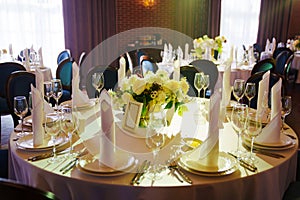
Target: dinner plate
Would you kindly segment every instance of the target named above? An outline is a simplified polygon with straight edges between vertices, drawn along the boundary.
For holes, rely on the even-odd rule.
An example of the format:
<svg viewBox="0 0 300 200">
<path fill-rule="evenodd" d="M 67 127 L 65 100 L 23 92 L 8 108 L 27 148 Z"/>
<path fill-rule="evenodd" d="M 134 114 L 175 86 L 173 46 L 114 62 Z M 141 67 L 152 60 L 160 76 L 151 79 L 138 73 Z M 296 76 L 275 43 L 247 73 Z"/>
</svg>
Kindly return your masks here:
<svg viewBox="0 0 300 200">
<path fill-rule="evenodd" d="M 255 141 L 254 144 L 255 146 L 259 147 L 263 147 L 280 148 L 284 148 L 284 147 L 292 145 L 294 143 L 293 139 L 288 136 L 284 134 L 280 134 L 280 141 L 276 143 L 262 143 Z M 244 140 L 246 140 L 249 144 L 250 142 L 250 138 L 246 136 L 244 136 Z"/>
<path fill-rule="evenodd" d="M 219 155 L 218 166 L 206 166 L 202 165 L 196 160 L 194 160 L 189 157 L 190 153 L 185 154 L 181 157 L 179 162 L 181 167 L 193 173 L 210 176 L 217 176 L 226 175 L 234 172 L 237 168 L 237 164 L 236 159 L 224 152 L 219 152 Z"/>
<path fill-rule="evenodd" d="M 183 141 L 185 145 L 186 146 L 192 149 L 194 149 L 199 146 L 202 142 L 201 140 L 194 138 L 183 138 Z"/>
<path fill-rule="evenodd" d="M 94 106 L 95 105 L 95 101 L 94 100 L 90 100 L 88 103 L 82 104 L 75 107 L 79 110 L 85 110 L 90 108 Z M 62 106 L 68 106 L 72 107 L 72 101 L 70 100 L 63 102 L 59 105 Z"/>
<path fill-rule="evenodd" d="M 53 142 L 50 137 L 46 137 L 44 140 L 43 144 L 36 146 L 33 145 L 33 134 L 28 134 L 23 137 L 19 138 L 16 142 L 17 149 L 18 148 L 23 150 L 32 151 L 40 151 L 51 150 L 53 147 Z M 58 136 L 56 139 L 55 145 L 61 145 L 67 142 L 69 142 L 62 136 Z"/>
<path fill-rule="evenodd" d="M 290 144 L 285 146 L 277 147 L 264 146 L 258 145 L 254 143 L 254 147 L 255 149 L 268 150 L 276 151 L 285 150 L 289 149 L 294 147 L 295 143 L 294 141 Z M 251 147 L 251 144 L 249 140 L 247 140 L 243 139 L 243 143 L 249 147 Z"/>
<path fill-rule="evenodd" d="M 90 154 L 88 154 L 80 158 L 77 165 L 78 169 L 83 172 L 91 175 L 106 176 L 114 176 L 123 174 L 129 172 L 131 172 L 134 167 L 136 163 L 136 159 L 132 156 L 128 154 L 119 152 L 120 153 L 116 153 L 116 155 L 114 167 L 110 167 L 99 162 L 99 160 L 95 157 Z"/>
</svg>

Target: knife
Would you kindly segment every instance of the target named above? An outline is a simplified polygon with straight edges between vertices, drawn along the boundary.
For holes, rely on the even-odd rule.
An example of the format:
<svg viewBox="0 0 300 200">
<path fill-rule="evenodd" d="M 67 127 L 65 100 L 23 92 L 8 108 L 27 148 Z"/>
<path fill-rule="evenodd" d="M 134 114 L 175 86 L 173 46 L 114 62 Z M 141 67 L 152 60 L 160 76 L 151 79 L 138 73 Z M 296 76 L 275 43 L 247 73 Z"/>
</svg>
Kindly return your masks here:
<svg viewBox="0 0 300 200">
<path fill-rule="evenodd" d="M 138 178 L 139 179 L 143 172 L 143 168 L 144 170 L 146 163 L 147 165 L 147 160 L 144 160 L 142 164 L 138 167 L 137 171 L 131 181 L 130 184 L 133 185 L 136 183 L 137 183 Z"/>
<path fill-rule="evenodd" d="M 49 153 L 46 153 L 35 156 L 32 156 L 27 159 L 28 161 L 32 161 L 32 162 L 44 159 L 49 158 L 53 156 L 53 152 Z M 57 151 L 56 155 L 63 155 L 61 154 L 67 153 L 63 151 L 66 149 L 61 149 L 63 150 Z"/>
<path fill-rule="evenodd" d="M 147 161 L 141 172 L 137 178 L 135 182 L 138 186 L 142 180 L 143 180 L 144 176 L 145 173 L 150 166 L 150 163 L 152 162 L 148 161 Z"/>
<path fill-rule="evenodd" d="M 252 172 L 256 172 L 257 171 L 257 167 L 252 164 L 249 163 L 241 159 L 237 159 L 239 158 L 235 155 L 229 152 L 227 152 L 228 154 L 232 156 L 238 160 L 240 165 L 245 168 Z"/>
<path fill-rule="evenodd" d="M 182 171 L 176 163 L 174 160 L 173 163 L 172 161 L 168 167 L 170 169 L 171 169 L 175 170 L 180 177 L 186 182 L 190 184 L 191 184 L 193 183 L 191 179 Z"/>
</svg>

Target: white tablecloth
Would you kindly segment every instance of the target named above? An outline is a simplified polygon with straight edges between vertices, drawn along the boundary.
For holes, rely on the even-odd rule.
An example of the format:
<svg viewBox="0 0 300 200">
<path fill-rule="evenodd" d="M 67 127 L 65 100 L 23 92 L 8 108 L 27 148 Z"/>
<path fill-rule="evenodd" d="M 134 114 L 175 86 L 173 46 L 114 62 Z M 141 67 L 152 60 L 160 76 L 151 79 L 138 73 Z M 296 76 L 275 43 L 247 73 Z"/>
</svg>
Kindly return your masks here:
<svg viewBox="0 0 300 200">
<path fill-rule="evenodd" d="M 48 164 L 47 160 L 43 160 L 35 162 L 30 162 L 26 160 L 29 156 L 40 154 L 40 152 L 33 152 L 17 149 L 14 140 L 16 133 L 12 132 L 9 144 L 9 177 L 29 185 L 54 192 L 60 198 L 66 200 L 71 199 L 76 200 L 89 199 L 126 199 L 130 200 L 137 199 L 203 199 L 238 199 L 242 200 L 247 199 L 264 199 L 280 200 L 288 186 L 291 182 L 295 180 L 297 159 L 298 140 L 293 148 L 277 152 L 285 156 L 285 158 L 278 159 L 258 154 L 257 173 L 250 172 L 241 167 L 235 172 L 229 175 L 217 177 L 211 177 L 201 176 L 186 172 L 193 181 L 192 185 L 185 184 L 185 187 L 174 178 L 167 175 L 153 187 L 145 186 L 131 186 L 130 181 L 134 174 L 132 173 L 126 173 L 122 175 L 109 177 L 107 176 L 95 176 L 84 173 L 77 168 L 64 175 L 58 170 L 68 161 L 63 161 L 57 164 Z M 200 106 L 196 102 L 188 104 L 189 111 L 185 113 L 182 119 L 181 137 L 194 137 L 203 140 L 206 136 L 207 124 L 200 122 L 194 117 L 199 115 L 197 107 Z M 117 133 L 116 138 L 118 146 L 131 151 L 145 151 L 149 153 L 149 149 L 146 147 L 144 139 L 133 137 L 120 131 L 117 126 Z M 234 150 L 236 149 L 237 137 L 229 123 L 224 123 L 224 129 L 220 129 L 220 150 L 225 152 Z M 85 131 L 81 134 L 88 135 L 94 135 L 100 127 L 97 121 L 98 115 L 94 115 L 100 111 L 97 107 L 82 112 L 85 120 Z M 290 128 L 286 132 L 293 135 L 297 135 Z M 137 155 L 137 159 L 144 160 L 143 155 Z"/>
</svg>

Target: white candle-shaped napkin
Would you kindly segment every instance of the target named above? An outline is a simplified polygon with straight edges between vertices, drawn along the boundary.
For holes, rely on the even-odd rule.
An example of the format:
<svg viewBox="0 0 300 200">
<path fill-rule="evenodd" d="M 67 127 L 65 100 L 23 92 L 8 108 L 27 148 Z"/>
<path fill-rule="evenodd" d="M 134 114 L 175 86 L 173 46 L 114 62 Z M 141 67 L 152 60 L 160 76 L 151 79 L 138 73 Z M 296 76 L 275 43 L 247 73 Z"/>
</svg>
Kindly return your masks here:
<svg viewBox="0 0 300 200">
<path fill-rule="evenodd" d="M 126 72 L 126 61 L 124 57 L 122 55 L 119 61 L 119 65 L 118 76 L 118 82 L 120 82 L 125 78 Z"/>
<path fill-rule="evenodd" d="M 42 47 L 40 47 L 40 49 L 38 51 L 39 58 L 40 66 L 41 67 L 43 68 L 44 67 L 43 58 L 42 51 Z"/>
<path fill-rule="evenodd" d="M 230 82 L 231 72 L 231 62 L 228 62 L 225 67 L 224 73 L 223 76 L 222 93 L 222 97 L 220 111 L 220 121 L 224 122 L 225 118 L 226 107 L 229 106 L 230 102 L 231 94 L 231 86 Z"/>
<path fill-rule="evenodd" d="M 9 44 L 9 53 L 12 57 L 13 60 L 13 53 L 12 44 Z"/>
<path fill-rule="evenodd" d="M 42 95 L 40 91 L 32 85 L 31 84 L 32 100 L 32 121 L 35 123 L 32 123 L 33 137 L 33 145 L 36 146 L 42 145 L 44 140 L 44 130 L 43 126 L 44 106 L 44 100 Z"/>
<path fill-rule="evenodd" d="M 25 67 L 27 71 L 30 71 L 30 64 L 29 60 L 28 49 L 27 48 L 23 50 L 23 54 L 25 59 Z"/>
<path fill-rule="evenodd" d="M 173 80 L 174 78 L 175 81 L 179 81 L 180 79 L 180 61 L 178 60 L 177 59 L 174 63 Z"/>
<path fill-rule="evenodd" d="M 42 96 L 44 96 L 44 77 L 42 72 L 38 67 L 35 71 L 36 83 L 36 87 L 38 90 L 39 91 L 40 91 Z"/>
<path fill-rule="evenodd" d="M 179 45 L 177 52 L 178 56 L 178 60 L 182 61 L 183 59 L 183 51 L 181 47 Z"/>
<path fill-rule="evenodd" d="M 269 83 L 270 71 L 267 71 L 263 76 L 261 81 L 259 83 L 258 93 L 257 104 L 257 115 L 261 117 L 262 117 L 263 122 L 266 118 L 266 114 L 268 107 L 268 99 Z"/>
<path fill-rule="evenodd" d="M 187 60 L 189 59 L 189 45 L 187 42 L 185 45 L 185 54 L 184 59 Z"/>
<path fill-rule="evenodd" d="M 162 63 L 166 63 L 168 58 L 167 59 L 168 55 L 168 47 L 166 43 L 164 45 L 163 57 L 162 58 Z"/>
<path fill-rule="evenodd" d="M 100 98 L 101 120 L 101 127 L 102 131 L 100 133 L 100 145 L 99 162 L 103 164 L 108 166 L 113 167 L 115 162 L 114 155 L 115 157 L 115 125 L 114 118 L 112 110 L 112 104 L 110 95 L 109 95 L 105 89 L 101 93 Z"/>
<path fill-rule="evenodd" d="M 126 54 L 128 61 L 129 65 L 129 69 L 132 75 L 133 73 L 133 65 L 132 60 L 128 52 L 126 52 Z"/>
<path fill-rule="evenodd" d="M 73 107 L 76 106 L 80 106 L 88 104 L 90 102 L 88 97 L 87 94 L 82 92 L 79 88 L 79 68 L 75 61 L 72 65 L 72 77 L 73 75 L 72 82 L 72 101 Z"/>
</svg>

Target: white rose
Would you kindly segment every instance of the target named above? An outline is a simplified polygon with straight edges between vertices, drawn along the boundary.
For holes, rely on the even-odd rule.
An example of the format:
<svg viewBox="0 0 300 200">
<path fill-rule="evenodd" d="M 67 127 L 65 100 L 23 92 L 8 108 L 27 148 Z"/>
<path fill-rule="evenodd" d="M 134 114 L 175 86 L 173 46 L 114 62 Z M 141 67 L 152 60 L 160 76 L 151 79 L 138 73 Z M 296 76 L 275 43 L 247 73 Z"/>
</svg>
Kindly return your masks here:
<svg viewBox="0 0 300 200">
<path fill-rule="evenodd" d="M 144 79 L 139 78 L 133 83 L 132 88 L 133 92 L 137 94 L 138 95 L 142 93 L 145 89 L 146 83 Z"/>
</svg>

